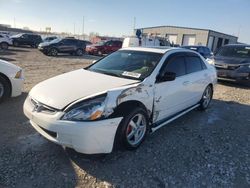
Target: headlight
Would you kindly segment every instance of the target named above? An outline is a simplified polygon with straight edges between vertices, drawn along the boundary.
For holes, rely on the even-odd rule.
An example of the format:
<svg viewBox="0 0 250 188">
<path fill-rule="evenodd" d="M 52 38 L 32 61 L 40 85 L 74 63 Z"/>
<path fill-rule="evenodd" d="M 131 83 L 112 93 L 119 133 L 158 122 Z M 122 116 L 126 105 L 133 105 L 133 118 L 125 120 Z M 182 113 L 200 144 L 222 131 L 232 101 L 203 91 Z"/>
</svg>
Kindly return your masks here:
<svg viewBox="0 0 250 188">
<path fill-rule="evenodd" d="M 214 59 L 208 58 L 206 60 L 209 64 L 214 65 L 215 65 L 215 63 Z"/>
<path fill-rule="evenodd" d="M 62 118 L 61 118 L 62 120 L 75 121 L 82 121 L 95 120 L 101 118 L 104 112 L 105 107 L 105 103 L 106 95 L 101 95 L 101 96 L 80 102 L 71 106 L 70 108 L 66 110 L 66 112 Z"/>
<path fill-rule="evenodd" d="M 20 70 L 16 73 L 15 77 L 16 79 L 20 79 L 22 76 L 22 70 Z"/>
</svg>

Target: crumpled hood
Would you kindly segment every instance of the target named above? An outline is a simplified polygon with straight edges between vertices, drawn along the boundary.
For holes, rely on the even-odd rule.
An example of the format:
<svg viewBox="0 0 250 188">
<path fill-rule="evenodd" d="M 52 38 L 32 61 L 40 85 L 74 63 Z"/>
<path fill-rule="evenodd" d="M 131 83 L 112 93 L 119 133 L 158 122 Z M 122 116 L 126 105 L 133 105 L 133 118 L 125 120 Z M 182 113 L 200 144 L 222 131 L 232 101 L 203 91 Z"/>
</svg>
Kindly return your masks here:
<svg viewBox="0 0 250 188">
<path fill-rule="evenodd" d="M 227 57 L 219 56 L 215 56 L 215 64 L 224 64 L 237 65 L 246 64 L 250 64 L 250 59 L 248 58 L 241 58 Z"/>
<path fill-rule="evenodd" d="M 126 85 L 135 83 L 139 82 L 137 80 L 125 79 L 93 72 L 82 69 L 63 74 L 52 78 L 42 82 L 38 84 L 30 91 L 29 95 L 34 99 L 42 103 L 54 108 L 58 109 L 62 109 L 71 103 L 79 99 L 92 95 L 106 91 L 112 89 Z"/>
</svg>

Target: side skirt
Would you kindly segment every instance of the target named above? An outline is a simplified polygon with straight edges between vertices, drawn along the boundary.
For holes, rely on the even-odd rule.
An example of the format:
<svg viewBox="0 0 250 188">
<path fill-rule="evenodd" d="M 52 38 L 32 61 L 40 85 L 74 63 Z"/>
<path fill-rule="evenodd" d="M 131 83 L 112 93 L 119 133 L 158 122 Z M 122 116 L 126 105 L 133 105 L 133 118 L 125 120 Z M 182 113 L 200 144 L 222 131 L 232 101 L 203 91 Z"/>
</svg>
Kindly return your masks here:
<svg viewBox="0 0 250 188">
<path fill-rule="evenodd" d="M 197 105 L 191 106 L 191 107 L 184 110 L 172 116 L 165 119 L 161 120 L 160 121 L 153 124 L 151 130 L 152 133 L 164 126 L 175 120 L 180 117 L 196 108 L 200 106 L 200 104 L 195 104 Z"/>
</svg>

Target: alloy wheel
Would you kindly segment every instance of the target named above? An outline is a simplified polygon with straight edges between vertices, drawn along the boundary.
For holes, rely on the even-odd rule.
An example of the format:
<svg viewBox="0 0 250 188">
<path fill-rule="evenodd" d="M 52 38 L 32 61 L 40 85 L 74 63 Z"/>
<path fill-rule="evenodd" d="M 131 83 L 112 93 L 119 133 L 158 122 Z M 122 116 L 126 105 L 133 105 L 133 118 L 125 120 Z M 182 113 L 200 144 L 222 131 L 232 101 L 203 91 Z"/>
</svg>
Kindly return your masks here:
<svg viewBox="0 0 250 188">
<path fill-rule="evenodd" d="M 136 146 L 137 144 L 141 142 L 146 132 L 147 128 L 147 122 L 145 116 L 142 114 L 135 114 L 131 119 L 127 127 L 126 132 L 126 136 L 128 143 L 132 145 L 132 146 Z"/>
<path fill-rule="evenodd" d="M 212 91 L 211 87 L 207 87 L 203 95 L 203 100 L 202 105 L 206 108 L 207 108 L 211 100 L 212 96 Z"/>
</svg>

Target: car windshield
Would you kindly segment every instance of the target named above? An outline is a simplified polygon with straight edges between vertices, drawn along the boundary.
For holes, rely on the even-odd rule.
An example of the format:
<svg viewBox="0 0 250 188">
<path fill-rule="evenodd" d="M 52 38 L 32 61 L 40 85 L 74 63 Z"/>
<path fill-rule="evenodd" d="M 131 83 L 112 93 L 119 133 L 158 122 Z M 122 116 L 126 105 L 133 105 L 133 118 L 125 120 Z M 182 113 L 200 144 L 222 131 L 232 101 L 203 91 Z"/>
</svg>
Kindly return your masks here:
<svg viewBox="0 0 250 188">
<path fill-rule="evenodd" d="M 217 55 L 222 56 L 229 57 L 246 58 L 250 58 L 250 46 L 224 46 L 226 47 L 222 47 L 218 52 Z"/>
<path fill-rule="evenodd" d="M 98 62 L 87 68 L 87 70 L 96 72 L 110 75 L 120 77 L 127 78 L 131 79 L 142 80 L 149 76 L 152 72 L 161 59 L 163 55 L 164 54 L 158 53 L 148 52 L 138 51 L 124 50 L 120 50 L 98 61 Z"/>
<path fill-rule="evenodd" d="M 63 39 L 59 38 L 57 38 L 55 39 L 50 41 L 50 43 L 57 43 L 61 41 Z"/>
</svg>

